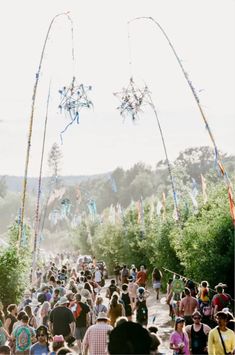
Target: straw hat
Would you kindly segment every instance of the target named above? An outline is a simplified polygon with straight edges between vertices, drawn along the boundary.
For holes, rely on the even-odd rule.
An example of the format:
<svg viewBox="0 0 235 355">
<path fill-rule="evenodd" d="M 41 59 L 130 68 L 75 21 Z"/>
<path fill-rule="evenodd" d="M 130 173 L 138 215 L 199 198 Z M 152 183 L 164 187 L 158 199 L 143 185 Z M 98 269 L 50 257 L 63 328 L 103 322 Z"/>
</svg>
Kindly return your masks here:
<svg viewBox="0 0 235 355">
<path fill-rule="evenodd" d="M 69 303 L 69 302 L 66 296 L 62 296 L 57 303 L 59 305 L 61 305 Z"/>
<path fill-rule="evenodd" d="M 111 320 L 107 317 L 107 313 L 103 312 L 99 312 L 97 317 L 96 320 Z"/>
</svg>

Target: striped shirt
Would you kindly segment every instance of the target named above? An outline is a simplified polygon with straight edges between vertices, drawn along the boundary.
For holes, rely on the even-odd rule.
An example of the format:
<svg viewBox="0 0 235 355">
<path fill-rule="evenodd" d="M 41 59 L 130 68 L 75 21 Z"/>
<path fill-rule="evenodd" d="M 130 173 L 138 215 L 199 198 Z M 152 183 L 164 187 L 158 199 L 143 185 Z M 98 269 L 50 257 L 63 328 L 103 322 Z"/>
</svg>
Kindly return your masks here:
<svg viewBox="0 0 235 355">
<path fill-rule="evenodd" d="M 89 348 L 89 355 L 104 355 L 108 354 L 107 343 L 108 345 L 108 332 L 112 330 L 114 328 L 113 327 L 105 322 L 100 321 L 95 324 L 89 327 L 86 332 L 85 336 L 83 340 L 83 345 L 84 349 Z"/>
</svg>

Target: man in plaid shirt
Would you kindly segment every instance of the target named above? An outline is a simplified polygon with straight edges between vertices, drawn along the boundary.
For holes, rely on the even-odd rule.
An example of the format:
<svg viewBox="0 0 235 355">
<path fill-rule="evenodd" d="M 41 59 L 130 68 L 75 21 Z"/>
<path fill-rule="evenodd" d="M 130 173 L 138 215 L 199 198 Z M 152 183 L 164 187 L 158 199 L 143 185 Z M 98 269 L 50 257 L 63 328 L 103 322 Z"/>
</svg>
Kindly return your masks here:
<svg viewBox="0 0 235 355">
<path fill-rule="evenodd" d="M 93 325 L 88 328 L 85 334 L 85 336 L 83 340 L 83 350 L 85 355 L 87 355 L 88 354 L 88 350 L 89 348 L 89 355 L 104 355 L 108 354 L 107 346 L 108 340 L 108 333 L 109 331 L 110 333 L 113 328 L 112 326 L 108 324 L 108 320 L 109 320 L 105 312 L 100 312 L 96 320 L 96 324 Z"/>
</svg>

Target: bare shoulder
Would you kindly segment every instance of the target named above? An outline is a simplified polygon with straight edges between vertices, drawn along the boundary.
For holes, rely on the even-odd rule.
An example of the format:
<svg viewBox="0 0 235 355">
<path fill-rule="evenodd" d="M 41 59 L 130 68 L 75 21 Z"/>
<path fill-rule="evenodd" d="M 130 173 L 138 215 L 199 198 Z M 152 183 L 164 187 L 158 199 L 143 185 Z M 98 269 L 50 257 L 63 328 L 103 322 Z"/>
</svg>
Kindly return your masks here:
<svg viewBox="0 0 235 355">
<path fill-rule="evenodd" d="M 185 330 L 187 333 L 188 334 L 192 333 L 191 332 L 191 326 L 193 325 L 187 325 L 185 328 Z"/>
<path fill-rule="evenodd" d="M 209 333 L 211 329 L 208 325 L 203 323 L 203 329 L 205 334 L 208 334 Z"/>
</svg>

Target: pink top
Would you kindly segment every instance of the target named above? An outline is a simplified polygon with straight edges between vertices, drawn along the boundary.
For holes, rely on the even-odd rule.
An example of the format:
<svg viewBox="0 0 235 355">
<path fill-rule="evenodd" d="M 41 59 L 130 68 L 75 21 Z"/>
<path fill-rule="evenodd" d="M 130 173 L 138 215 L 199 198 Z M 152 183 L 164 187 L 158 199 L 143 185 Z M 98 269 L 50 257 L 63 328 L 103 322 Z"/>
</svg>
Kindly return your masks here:
<svg viewBox="0 0 235 355">
<path fill-rule="evenodd" d="M 189 341 L 188 336 L 186 332 L 183 332 L 183 334 L 181 334 L 176 331 L 175 331 L 171 334 L 170 339 L 170 343 L 176 345 L 174 346 L 178 346 L 178 344 L 183 343 L 185 344 L 183 349 L 183 353 L 186 355 L 190 355 L 189 345 Z"/>
</svg>

